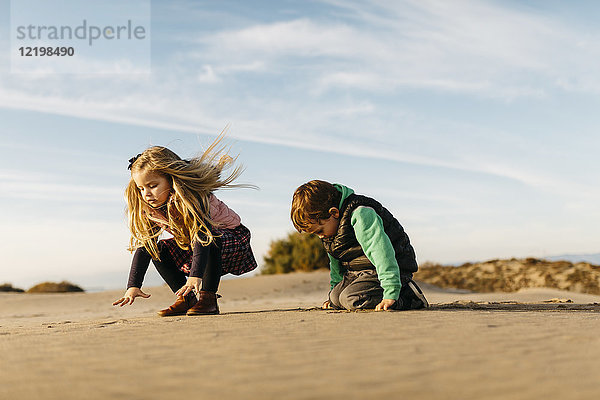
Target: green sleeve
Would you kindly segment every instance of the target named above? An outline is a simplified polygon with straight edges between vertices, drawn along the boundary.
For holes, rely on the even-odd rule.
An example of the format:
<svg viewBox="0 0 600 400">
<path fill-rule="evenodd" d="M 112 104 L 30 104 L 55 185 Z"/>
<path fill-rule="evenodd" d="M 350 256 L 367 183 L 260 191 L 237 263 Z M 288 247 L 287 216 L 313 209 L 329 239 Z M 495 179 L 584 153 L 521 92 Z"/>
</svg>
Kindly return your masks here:
<svg viewBox="0 0 600 400">
<path fill-rule="evenodd" d="M 337 258 L 333 258 L 328 252 L 327 257 L 329 257 L 329 275 L 331 278 L 331 290 L 336 285 L 342 281 L 342 276 L 343 274 L 340 267 L 340 262 Z"/>
<path fill-rule="evenodd" d="M 370 207 L 360 206 L 353 211 L 351 218 L 351 223 L 354 229 L 356 237 L 369 261 L 375 266 L 378 277 L 384 290 L 383 298 L 397 300 L 399 296 L 401 285 L 399 267 L 395 256 L 395 252 L 391 242 L 384 230 L 383 222 L 379 215 Z"/>
<path fill-rule="evenodd" d="M 329 254 L 328 255 L 330 262 L 330 278 L 331 289 L 340 282 L 341 282 L 343 274 L 341 270 L 339 260 L 333 257 Z"/>
</svg>

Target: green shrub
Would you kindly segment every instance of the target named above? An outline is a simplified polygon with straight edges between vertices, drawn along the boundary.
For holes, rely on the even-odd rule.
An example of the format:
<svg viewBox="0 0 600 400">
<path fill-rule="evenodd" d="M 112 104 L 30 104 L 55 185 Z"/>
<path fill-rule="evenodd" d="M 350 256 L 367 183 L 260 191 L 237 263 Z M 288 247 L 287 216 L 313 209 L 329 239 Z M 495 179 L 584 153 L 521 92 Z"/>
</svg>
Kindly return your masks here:
<svg viewBox="0 0 600 400">
<path fill-rule="evenodd" d="M 264 266 L 261 272 L 263 274 L 275 274 L 302 271 L 306 272 L 329 267 L 329 260 L 321 241 L 316 235 L 293 232 L 283 239 L 272 241 L 268 252 L 264 259 Z"/>
</svg>

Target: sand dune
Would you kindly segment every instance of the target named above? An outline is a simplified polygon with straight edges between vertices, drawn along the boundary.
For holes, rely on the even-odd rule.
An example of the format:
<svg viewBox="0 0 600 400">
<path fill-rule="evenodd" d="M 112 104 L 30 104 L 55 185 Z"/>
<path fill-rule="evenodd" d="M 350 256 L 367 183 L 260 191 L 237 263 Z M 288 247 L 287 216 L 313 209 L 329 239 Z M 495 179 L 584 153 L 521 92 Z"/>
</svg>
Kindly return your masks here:
<svg viewBox="0 0 600 400">
<path fill-rule="evenodd" d="M 512 292 L 528 288 L 552 288 L 591 294 L 600 295 L 600 266 L 584 262 L 574 263 L 566 261 L 549 261 L 535 258 L 518 259 L 493 260 L 477 263 L 468 263 L 457 267 L 437 265 L 422 265 L 414 278 L 440 287 L 464 289 L 479 292 Z"/>
<path fill-rule="evenodd" d="M 327 296 L 328 272 L 226 280 L 222 283 L 221 316 L 160 318 L 154 312 L 172 302 L 172 295 L 166 287 L 149 288 L 151 299 L 138 299 L 132 307 L 115 308 L 110 305 L 123 291 L 76 294 L 0 294 L 0 348 L 1 352 L 0 399 L 157 399 L 197 397 L 223 399 L 365 399 L 386 397 L 420 399 L 591 399 L 600 396 L 600 296 L 540 288 L 508 293 L 470 293 L 463 290 L 447 290 L 421 284 L 433 307 L 427 310 L 404 312 L 342 312 L 316 309 Z"/>
</svg>

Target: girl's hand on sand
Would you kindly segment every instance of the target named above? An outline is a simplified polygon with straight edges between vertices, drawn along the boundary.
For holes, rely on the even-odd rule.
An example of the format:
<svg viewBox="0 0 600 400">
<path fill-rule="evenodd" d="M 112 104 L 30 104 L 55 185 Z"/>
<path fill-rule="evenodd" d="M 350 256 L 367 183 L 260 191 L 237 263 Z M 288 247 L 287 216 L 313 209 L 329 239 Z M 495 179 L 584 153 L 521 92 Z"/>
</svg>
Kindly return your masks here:
<svg viewBox="0 0 600 400">
<path fill-rule="evenodd" d="M 327 300 L 323 303 L 322 308 L 323 309 L 332 309 L 330 300 Z"/>
<path fill-rule="evenodd" d="M 200 292 L 201 282 L 201 278 L 195 277 L 188 277 L 188 278 L 185 285 L 178 290 L 175 294 L 178 296 L 185 296 L 191 292 L 195 290 L 195 294 Z"/>
<path fill-rule="evenodd" d="M 123 297 L 113 303 L 113 306 L 119 305 L 121 307 L 128 304 L 133 304 L 135 298 L 138 297 L 148 298 L 152 295 L 144 293 L 140 288 L 130 287 L 125 293 Z"/>
<path fill-rule="evenodd" d="M 380 311 L 382 310 L 387 311 L 388 309 L 392 309 L 392 307 L 396 302 L 395 300 L 389 299 L 384 299 L 376 306 L 375 311 Z"/>
</svg>

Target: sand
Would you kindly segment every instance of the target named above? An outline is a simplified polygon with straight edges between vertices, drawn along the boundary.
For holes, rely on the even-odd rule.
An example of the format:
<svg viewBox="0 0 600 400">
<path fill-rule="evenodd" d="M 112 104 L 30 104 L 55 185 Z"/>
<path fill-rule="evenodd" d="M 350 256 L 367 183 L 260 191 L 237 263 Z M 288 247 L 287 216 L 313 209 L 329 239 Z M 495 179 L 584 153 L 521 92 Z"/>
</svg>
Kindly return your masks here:
<svg viewBox="0 0 600 400">
<path fill-rule="evenodd" d="M 470 293 L 421 285 L 432 306 L 429 310 L 401 312 L 344 312 L 318 309 L 329 288 L 327 271 L 222 281 L 219 316 L 159 318 L 154 312 L 172 303 L 172 295 L 166 287 L 148 288 L 151 299 L 138 299 L 133 306 L 113 307 L 110 303 L 122 295 L 122 291 L 76 294 L 0 294 L 0 399 L 325 399 L 594 399 L 600 396 L 600 297 L 548 289 L 531 289 L 513 293 Z"/>
</svg>

